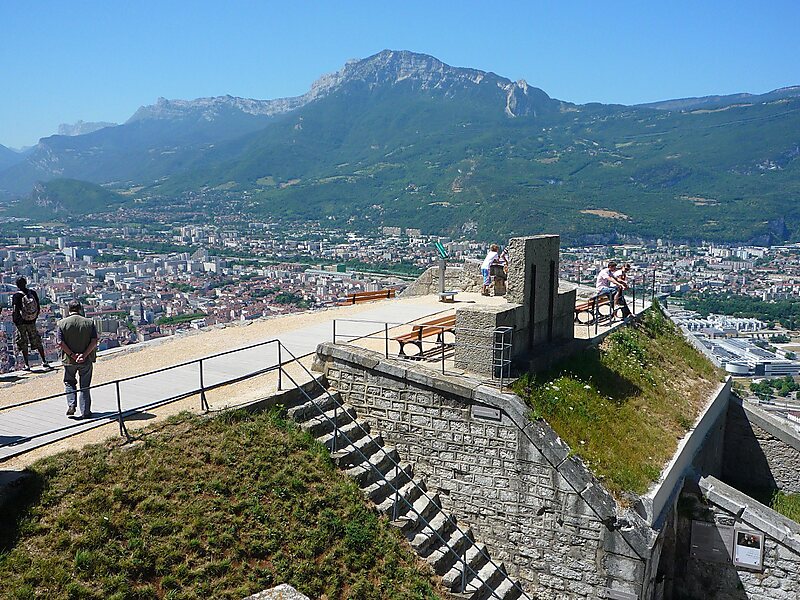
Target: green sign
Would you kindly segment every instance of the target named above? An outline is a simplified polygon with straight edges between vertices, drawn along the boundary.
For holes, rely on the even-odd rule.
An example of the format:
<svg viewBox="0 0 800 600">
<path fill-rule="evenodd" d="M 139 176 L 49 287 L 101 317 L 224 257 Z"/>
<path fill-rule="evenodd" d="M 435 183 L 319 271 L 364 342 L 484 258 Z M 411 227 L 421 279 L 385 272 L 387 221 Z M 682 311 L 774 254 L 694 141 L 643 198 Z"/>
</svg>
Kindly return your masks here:
<svg viewBox="0 0 800 600">
<path fill-rule="evenodd" d="M 438 241 L 437 240 L 434 244 L 437 251 L 441 258 L 445 259 L 449 256 L 446 250 L 442 244 Z"/>
</svg>

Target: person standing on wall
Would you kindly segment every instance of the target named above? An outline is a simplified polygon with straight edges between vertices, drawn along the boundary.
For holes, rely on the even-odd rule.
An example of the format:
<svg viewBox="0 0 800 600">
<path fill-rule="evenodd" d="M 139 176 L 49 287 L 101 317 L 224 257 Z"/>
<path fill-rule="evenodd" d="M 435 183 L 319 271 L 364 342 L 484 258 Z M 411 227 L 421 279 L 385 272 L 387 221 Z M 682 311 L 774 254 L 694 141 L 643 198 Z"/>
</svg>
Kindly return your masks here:
<svg viewBox="0 0 800 600">
<path fill-rule="evenodd" d="M 57 336 L 62 353 L 62 357 L 64 368 L 64 381 L 68 406 L 66 414 L 70 416 L 75 415 L 77 402 L 76 391 L 76 383 L 80 382 L 80 406 L 82 419 L 92 417 L 91 406 L 91 396 L 90 389 L 98 339 L 96 327 L 92 320 L 82 316 L 82 304 L 77 300 L 71 300 L 68 305 L 69 315 L 58 322 Z"/>
<path fill-rule="evenodd" d="M 481 266 L 481 271 L 483 279 L 482 295 L 489 296 L 490 294 L 489 288 L 491 284 L 491 280 L 490 271 L 492 264 L 498 260 L 499 252 L 499 246 L 496 244 L 491 244 L 490 248 Z"/>
<path fill-rule="evenodd" d="M 16 281 L 17 289 L 12 298 L 12 320 L 17 329 L 15 338 L 17 349 L 21 351 L 24 361 L 24 370 L 30 371 L 29 356 L 29 348 L 38 349 L 44 369 L 51 369 L 46 359 L 41 337 L 37 329 L 36 324 L 40 311 L 40 303 L 38 295 L 35 290 L 28 288 L 26 277 L 19 277 Z"/>
</svg>

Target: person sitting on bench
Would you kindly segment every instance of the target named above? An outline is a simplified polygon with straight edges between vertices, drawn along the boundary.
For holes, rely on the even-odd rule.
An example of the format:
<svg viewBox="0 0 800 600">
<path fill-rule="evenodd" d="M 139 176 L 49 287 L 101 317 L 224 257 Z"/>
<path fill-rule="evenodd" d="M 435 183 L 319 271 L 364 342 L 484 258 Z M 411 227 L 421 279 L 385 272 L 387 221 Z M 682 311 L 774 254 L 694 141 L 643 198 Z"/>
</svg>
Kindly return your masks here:
<svg viewBox="0 0 800 600">
<path fill-rule="evenodd" d="M 620 269 L 616 270 L 613 274 L 616 279 L 624 284 L 626 290 L 629 286 L 627 279 L 627 275 L 631 268 L 630 263 L 624 263 Z M 631 316 L 631 312 L 627 305 L 627 304 L 621 290 L 616 300 L 621 305 L 622 317 L 625 318 Z"/>
<path fill-rule="evenodd" d="M 627 288 L 627 284 L 615 276 L 617 269 L 617 265 L 616 261 L 609 261 L 606 268 L 601 269 L 597 276 L 596 283 L 596 296 L 607 295 L 612 307 L 612 315 L 615 304 L 620 302 L 623 291 Z"/>
</svg>

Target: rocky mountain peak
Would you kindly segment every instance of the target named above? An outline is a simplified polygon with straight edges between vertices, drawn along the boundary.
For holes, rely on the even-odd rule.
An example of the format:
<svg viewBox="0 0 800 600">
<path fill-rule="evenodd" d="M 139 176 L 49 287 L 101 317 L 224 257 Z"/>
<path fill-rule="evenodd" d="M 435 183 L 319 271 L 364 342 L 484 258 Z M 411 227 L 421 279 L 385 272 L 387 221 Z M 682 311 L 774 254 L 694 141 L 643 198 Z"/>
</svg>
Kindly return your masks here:
<svg viewBox="0 0 800 600">
<path fill-rule="evenodd" d="M 506 94 L 505 111 L 509 117 L 534 114 L 538 111 L 530 105 L 534 101 L 549 104 L 553 102 L 543 91 L 529 86 L 523 79 L 516 83 L 492 73 L 470 68 L 453 67 L 429 55 L 402 50 L 398 51 L 387 49 L 365 59 L 347 61 L 340 70 L 323 76 L 315 81 L 308 92 L 301 96 L 267 100 L 248 99 L 228 95 L 190 100 L 170 100 L 160 97 L 154 105 L 141 107 L 127 122 L 149 119 L 165 119 L 196 118 L 212 120 L 227 110 L 234 110 L 253 115 L 272 116 L 292 111 L 314 101 L 325 97 L 350 84 L 358 83 L 366 84 L 369 89 L 387 85 L 410 84 L 419 90 L 437 91 L 451 96 L 479 85 L 494 85 Z"/>
<path fill-rule="evenodd" d="M 108 122 L 86 122 L 82 120 L 78 120 L 75 124 L 60 124 L 58 128 L 58 135 L 68 136 L 72 136 L 88 134 L 103 128 L 116 126 L 116 123 Z"/>
</svg>

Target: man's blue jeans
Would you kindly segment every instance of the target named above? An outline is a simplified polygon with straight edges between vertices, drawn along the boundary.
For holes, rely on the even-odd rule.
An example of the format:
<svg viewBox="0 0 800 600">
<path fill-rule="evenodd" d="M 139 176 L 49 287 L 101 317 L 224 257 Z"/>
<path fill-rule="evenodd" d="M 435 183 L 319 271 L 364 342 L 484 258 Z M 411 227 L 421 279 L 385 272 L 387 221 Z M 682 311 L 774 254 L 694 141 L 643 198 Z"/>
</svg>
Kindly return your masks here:
<svg viewBox="0 0 800 600">
<path fill-rule="evenodd" d="M 615 298 L 619 290 L 618 286 L 602 286 L 597 291 L 597 296 L 606 295 L 609 299 L 609 301 L 613 308 L 615 302 Z"/>
<path fill-rule="evenodd" d="M 82 415 L 86 415 L 91 413 L 91 396 L 89 388 L 91 384 L 93 369 L 93 362 L 84 362 L 84 363 L 73 365 L 64 365 L 64 382 L 68 407 L 76 407 L 76 390 L 80 389 L 79 395 L 80 399 L 80 410 Z M 76 387 L 79 378 L 80 388 Z"/>
</svg>

